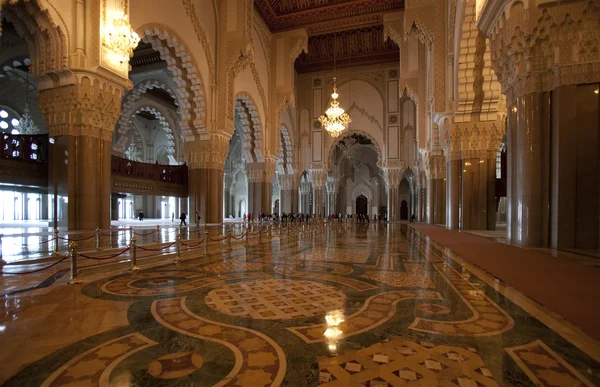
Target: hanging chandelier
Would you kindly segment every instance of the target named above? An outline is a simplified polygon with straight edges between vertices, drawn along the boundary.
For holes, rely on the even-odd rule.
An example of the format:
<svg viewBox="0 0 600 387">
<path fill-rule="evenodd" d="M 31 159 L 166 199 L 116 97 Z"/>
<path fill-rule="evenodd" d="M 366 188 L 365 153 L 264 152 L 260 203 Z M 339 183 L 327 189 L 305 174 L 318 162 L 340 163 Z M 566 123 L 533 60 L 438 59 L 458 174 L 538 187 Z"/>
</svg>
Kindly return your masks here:
<svg viewBox="0 0 600 387">
<path fill-rule="evenodd" d="M 331 95 L 332 99 L 330 106 L 326 111 L 324 115 L 320 116 L 318 120 L 319 120 L 327 132 L 334 138 L 338 137 L 349 125 L 351 122 L 349 115 L 339 105 L 337 99 L 339 96 L 337 92 L 336 81 L 336 77 L 334 77 L 333 92 Z"/>
<path fill-rule="evenodd" d="M 125 152 L 125 155 L 127 159 L 132 161 L 141 162 L 141 153 L 136 146 L 132 139 L 132 141 L 128 147 Z"/>
<path fill-rule="evenodd" d="M 349 115 L 339 106 L 339 102 L 337 100 L 339 96 L 337 92 L 336 79 L 335 75 L 336 73 L 336 45 L 335 34 L 333 47 L 334 55 L 334 69 L 333 88 L 333 92 L 331 95 L 332 99 L 329 108 L 326 110 L 325 115 L 321 115 L 318 119 L 327 132 L 334 138 L 338 137 L 349 125 L 351 122 Z"/>
<path fill-rule="evenodd" d="M 25 104 L 23 114 L 14 127 L 19 134 L 32 135 L 41 134 L 39 129 L 33 120 L 31 116 L 28 104 L 28 97 L 30 84 L 29 79 L 29 67 L 27 67 L 25 86 Z M 31 65 L 28 57 L 24 62 L 26 66 Z"/>
<path fill-rule="evenodd" d="M 107 22 L 105 29 L 104 42 L 105 46 L 117 55 L 121 63 L 128 61 L 133 52 L 133 50 L 139 43 L 140 39 L 137 33 L 133 31 L 126 15 L 123 11 L 119 11 L 114 14 L 112 22 Z"/>
</svg>

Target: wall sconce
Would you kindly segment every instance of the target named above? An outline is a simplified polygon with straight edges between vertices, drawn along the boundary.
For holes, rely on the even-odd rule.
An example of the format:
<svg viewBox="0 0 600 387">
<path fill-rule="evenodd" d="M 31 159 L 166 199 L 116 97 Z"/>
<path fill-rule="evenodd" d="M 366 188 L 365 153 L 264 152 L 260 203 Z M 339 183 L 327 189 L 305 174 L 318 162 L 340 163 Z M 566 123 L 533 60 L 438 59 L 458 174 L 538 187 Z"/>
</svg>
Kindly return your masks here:
<svg viewBox="0 0 600 387">
<path fill-rule="evenodd" d="M 517 112 L 517 108 L 518 107 L 514 106 L 513 105 L 512 112 L 516 113 Z"/>
</svg>

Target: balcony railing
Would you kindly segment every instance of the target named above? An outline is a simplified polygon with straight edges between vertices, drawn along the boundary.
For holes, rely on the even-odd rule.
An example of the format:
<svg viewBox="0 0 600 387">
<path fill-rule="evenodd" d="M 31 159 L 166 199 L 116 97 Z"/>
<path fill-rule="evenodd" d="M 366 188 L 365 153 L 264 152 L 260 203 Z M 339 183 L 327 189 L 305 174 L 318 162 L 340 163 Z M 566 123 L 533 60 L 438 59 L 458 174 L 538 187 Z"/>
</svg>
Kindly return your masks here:
<svg viewBox="0 0 600 387">
<path fill-rule="evenodd" d="M 117 175 L 128 176 L 136 178 L 164 182 L 178 184 L 187 184 L 188 176 L 188 170 L 187 165 L 179 165 L 175 166 L 171 165 L 163 165 L 137 162 L 112 155 L 111 166 L 112 175 Z"/>
<path fill-rule="evenodd" d="M 48 134 L 34 135 L 16 135 L 5 133 L 0 133 L 0 158 L 3 159 L 28 162 L 33 163 L 47 163 L 48 159 Z"/>
</svg>

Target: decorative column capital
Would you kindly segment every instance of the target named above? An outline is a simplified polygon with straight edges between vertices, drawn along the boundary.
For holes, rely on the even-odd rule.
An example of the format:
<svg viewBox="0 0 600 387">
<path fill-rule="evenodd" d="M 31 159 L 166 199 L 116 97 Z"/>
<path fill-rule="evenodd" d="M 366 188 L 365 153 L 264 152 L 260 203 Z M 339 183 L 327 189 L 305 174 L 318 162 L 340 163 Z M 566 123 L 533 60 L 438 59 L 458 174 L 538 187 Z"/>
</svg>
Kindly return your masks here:
<svg viewBox="0 0 600 387">
<path fill-rule="evenodd" d="M 550 91 L 561 86 L 578 84 L 595 83 L 600 82 L 600 56 L 598 52 L 600 28 L 600 8 L 597 1 L 582 0 L 566 2 L 552 2 L 552 7 L 544 6 L 547 0 L 532 0 L 518 4 L 512 1 L 487 1 L 479 11 L 478 26 L 490 40 L 492 66 L 502 87 L 502 91 L 507 97 L 507 104 L 511 106 L 515 99 L 525 94 Z"/>
<path fill-rule="evenodd" d="M 396 168 L 385 168 L 383 169 L 384 175 L 384 179 L 386 184 L 389 189 L 393 188 L 397 188 L 400 184 L 404 171 L 404 169 Z"/>
<path fill-rule="evenodd" d="M 326 172 L 323 170 L 310 170 L 311 179 L 313 186 L 315 189 L 324 187 L 326 180 Z"/>
<path fill-rule="evenodd" d="M 215 134 L 204 140 L 197 140 L 192 142 L 188 142 L 184 144 L 187 162 L 190 169 L 212 169 L 223 170 L 228 155 L 229 141 L 225 136 Z"/>
<path fill-rule="evenodd" d="M 275 160 L 270 159 L 266 159 L 264 162 L 246 163 L 246 173 L 248 177 L 248 181 L 255 183 L 271 183 L 275 174 L 276 170 L 276 164 Z"/>
<path fill-rule="evenodd" d="M 295 185 L 296 176 L 292 174 L 288 174 L 284 175 L 279 175 L 279 182 L 281 189 L 282 190 L 286 191 L 287 190 L 293 190 L 293 189 Z"/>
<path fill-rule="evenodd" d="M 88 136 L 104 140 L 111 141 L 113 132 L 120 113 L 122 97 L 127 85 L 114 82 L 92 73 L 74 73 L 74 83 L 59 87 L 48 88 L 39 90 L 39 106 L 46 120 L 50 137 L 65 135 L 78 136 Z"/>
</svg>

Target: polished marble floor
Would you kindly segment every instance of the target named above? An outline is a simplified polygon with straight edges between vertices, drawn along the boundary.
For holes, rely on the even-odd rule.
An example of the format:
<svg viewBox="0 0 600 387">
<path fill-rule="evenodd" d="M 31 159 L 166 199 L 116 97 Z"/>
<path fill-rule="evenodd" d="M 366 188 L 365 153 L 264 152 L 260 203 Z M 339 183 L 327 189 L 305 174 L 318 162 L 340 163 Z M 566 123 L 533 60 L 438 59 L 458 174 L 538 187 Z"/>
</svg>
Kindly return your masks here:
<svg viewBox="0 0 600 387">
<path fill-rule="evenodd" d="M 539 307 L 534 312 L 518 305 L 501 288 L 480 278 L 460 264 L 460 259 L 405 224 L 378 225 L 370 224 L 327 227 L 235 248 L 231 251 L 215 249 L 191 259 L 148 267 L 134 274 L 124 272 L 84 276 L 84 284 L 68 286 L 64 277 L 45 287 L 5 297 L 0 305 L 0 383 L 9 386 L 211 386 L 418 386 L 587 386 L 600 385 L 600 368 L 596 343 L 582 334 L 574 344 L 539 321 Z"/>
</svg>

